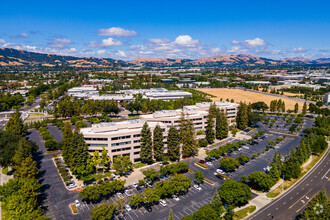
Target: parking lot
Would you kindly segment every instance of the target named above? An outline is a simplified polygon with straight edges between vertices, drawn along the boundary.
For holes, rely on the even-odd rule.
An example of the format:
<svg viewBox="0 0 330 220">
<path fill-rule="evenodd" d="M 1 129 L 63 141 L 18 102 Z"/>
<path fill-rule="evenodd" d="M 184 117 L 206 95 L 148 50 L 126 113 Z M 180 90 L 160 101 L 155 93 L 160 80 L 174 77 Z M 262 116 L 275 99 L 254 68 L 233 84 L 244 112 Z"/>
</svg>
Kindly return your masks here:
<svg viewBox="0 0 330 220">
<path fill-rule="evenodd" d="M 291 133 L 289 129 L 292 125 L 298 125 L 298 128 L 300 125 L 293 122 L 296 119 L 293 117 L 275 116 L 265 116 L 265 118 L 269 119 L 269 123 L 265 126 L 267 126 L 269 130 L 279 132 L 287 133 Z M 273 124 L 272 125 L 272 126 L 269 125 Z"/>
</svg>

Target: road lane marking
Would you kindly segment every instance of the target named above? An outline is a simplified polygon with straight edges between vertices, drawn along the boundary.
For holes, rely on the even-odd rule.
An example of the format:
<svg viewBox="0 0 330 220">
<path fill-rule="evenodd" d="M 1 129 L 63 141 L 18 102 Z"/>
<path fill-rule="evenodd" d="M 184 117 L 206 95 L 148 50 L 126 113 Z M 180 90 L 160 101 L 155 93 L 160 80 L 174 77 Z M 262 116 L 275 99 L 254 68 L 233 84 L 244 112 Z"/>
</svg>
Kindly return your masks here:
<svg viewBox="0 0 330 220">
<path fill-rule="evenodd" d="M 303 199 L 301 198 L 303 198 L 314 188 L 311 188 L 308 192 L 299 199 L 292 205 L 288 208 L 290 209 L 297 203 L 301 200 Z"/>
<path fill-rule="evenodd" d="M 302 207 L 295 212 L 297 213 L 298 212 L 305 206 L 309 203 L 311 199 L 313 199 L 315 195 L 317 195 L 318 192 L 314 194 Z"/>
</svg>

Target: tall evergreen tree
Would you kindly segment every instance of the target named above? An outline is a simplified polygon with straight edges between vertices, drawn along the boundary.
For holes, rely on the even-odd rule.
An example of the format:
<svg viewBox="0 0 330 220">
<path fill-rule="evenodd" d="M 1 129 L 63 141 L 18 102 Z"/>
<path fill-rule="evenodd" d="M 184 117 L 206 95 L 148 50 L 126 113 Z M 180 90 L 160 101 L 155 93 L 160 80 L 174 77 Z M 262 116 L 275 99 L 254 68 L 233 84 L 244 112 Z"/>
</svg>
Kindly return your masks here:
<svg viewBox="0 0 330 220">
<path fill-rule="evenodd" d="M 216 139 L 220 140 L 226 138 L 228 136 L 228 132 L 229 130 L 227 117 L 223 110 L 219 110 L 218 108 L 216 116 Z"/>
<path fill-rule="evenodd" d="M 182 156 L 184 157 L 188 157 L 193 155 L 197 153 L 198 149 L 198 144 L 195 138 L 195 129 L 194 129 L 192 121 L 188 119 L 186 119 L 184 124 L 184 128 L 182 132 Z"/>
<path fill-rule="evenodd" d="M 177 129 L 172 125 L 169 130 L 167 139 L 168 155 L 170 159 L 175 161 L 180 159 L 180 145 L 179 133 Z"/>
<path fill-rule="evenodd" d="M 164 153 L 164 145 L 163 138 L 164 140 L 163 133 L 163 132 L 160 126 L 158 125 L 154 128 L 153 137 L 153 149 L 154 157 L 157 161 L 161 161 L 163 157 Z"/>
<path fill-rule="evenodd" d="M 105 168 L 106 167 L 109 165 L 110 161 L 110 157 L 108 155 L 108 150 L 105 149 L 105 147 L 102 147 L 103 151 L 102 149 L 101 158 L 101 162 L 103 169 L 103 173 Z"/>
<path fill-rule="evenodd" d="M 173 213 L 172 209 L 170 209 L 168 220 L 174 220 Z"/>
<path fill-rule="evenodd" d="M 248 128 L 248 107 L 246 103 L 240 102 L 240 106 L 238 108 L 237 117 L 236 121 L 237 119 L 237 127 L 242 130 L 246 128 L 247 126 Z"/>
<path fill-rule="evenodd" d="M 207 121 L 206 132 L 205 130 L 206 134 L 206 139 L 209 144 L 213 143 L 213 142 L 215 138 L 214 125 L 214 120 L 212 116 L 209 111 L 209 113 L 207 117 Z"/>
<path fill-rule="evenodd" d="M 140 143 L 141 149 L 140 154 L 142 162 L 147 163 L 152 163 L 152 145 L 151 132 L 149 127 L 148 126 L 147 121 L 143 126 L 142 130 L 141 131 L 141 145 Z"/>
<path fill-rule="evenodd" d="M 26 131 L 24 127 L 23 120 L 20 118 L 21 114 L 18 110 L 17 110 L 8 121 L 5 127 L 5 130 L 11 131 L 14 135 L 21 137 L 25 136 L 25 133 Z"/>
<path fill-rule="evenodd" d="M 307 104 L 305 101 L 303 107 L 302 111 L 302 115 L 306 115 L 307 111 Z"/>
<path fill-rule="evenodd" d="M 296 113 L 298 113 L 299 106 L 297 102 L 294 107 L 294 113 L 298 114 Z"/>
</svg>

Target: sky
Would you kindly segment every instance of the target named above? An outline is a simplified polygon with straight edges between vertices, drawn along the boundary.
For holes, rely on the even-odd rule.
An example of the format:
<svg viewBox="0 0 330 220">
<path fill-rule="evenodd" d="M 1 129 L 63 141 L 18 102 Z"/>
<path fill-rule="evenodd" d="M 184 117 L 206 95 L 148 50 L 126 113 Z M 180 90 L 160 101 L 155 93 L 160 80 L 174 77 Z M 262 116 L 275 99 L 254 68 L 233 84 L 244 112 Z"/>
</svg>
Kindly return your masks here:
<svg viewBox="0 0 330 220">
<path fill-rule="evenodd" d="M 248 54 L 271 58 L 288 58 L 295 57 L 313 59 L 330 57 L 330 1 L 280 0 L 275 1 L 207 0 L 202 1 L 170 0 L 147 0 L 133 1 L 127 0 L 115 1 L 111 0 L 103 1 L 98 0 L 90 1 L 65 0 L 47 1 L 34 0 L 28 1 L 5 0 L 0 2 L 0 47 L 20 49 L 37 52 L 84 57 L 100 57 L 127 60 L 132 60 L 138 58 L 189 58 L 194 59 L 226 54 Z"/>
</svg>

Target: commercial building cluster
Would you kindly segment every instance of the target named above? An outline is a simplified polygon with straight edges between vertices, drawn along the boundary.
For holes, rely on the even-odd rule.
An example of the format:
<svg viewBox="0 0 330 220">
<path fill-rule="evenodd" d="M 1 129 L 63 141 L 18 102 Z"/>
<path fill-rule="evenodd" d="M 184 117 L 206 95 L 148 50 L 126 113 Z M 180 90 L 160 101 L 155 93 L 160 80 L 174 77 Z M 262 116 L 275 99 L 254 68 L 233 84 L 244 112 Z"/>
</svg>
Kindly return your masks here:
<svg viewBox="0 0 330 220">
<path fill-rule="evenodd" d="M 141 115 L 139 119 L 116 122 L 93 124 L 92 127 L 82 128 L 80 131 L 84 136 L 90 152 L 98 151 L 102 151 L 102 147 L 105 147 L 108 151 L 108 155 L 112 158 L 119 155 L 128 156 L 132 162 L 140 162 L 140 147 L 141 131 L 144 124 L 146 121 L 152 132 L 156 125 L 158 125 L 163 129 L 164 141 L 166 151 L 167 137 L 168 131 L 171 125 L 178 127 L 179 121 L 183 114 L 186 119 L 190 119 L 193 123 L 195 130 L 204 130 L 207 125 L 207 120 L 208 110 L 212 102 L 205 102 L 203 103 L 197 103 L 196 105 L 188 106 L 184 106 L 183 109 L 173 110 L 157 111 L 151 114 Z M 214 102 L 220 110 L 224 110 L 227 115 L 228 123 L 232 124 L 236 117 L 239 104 L 222 101 Z"/>
</svg>

